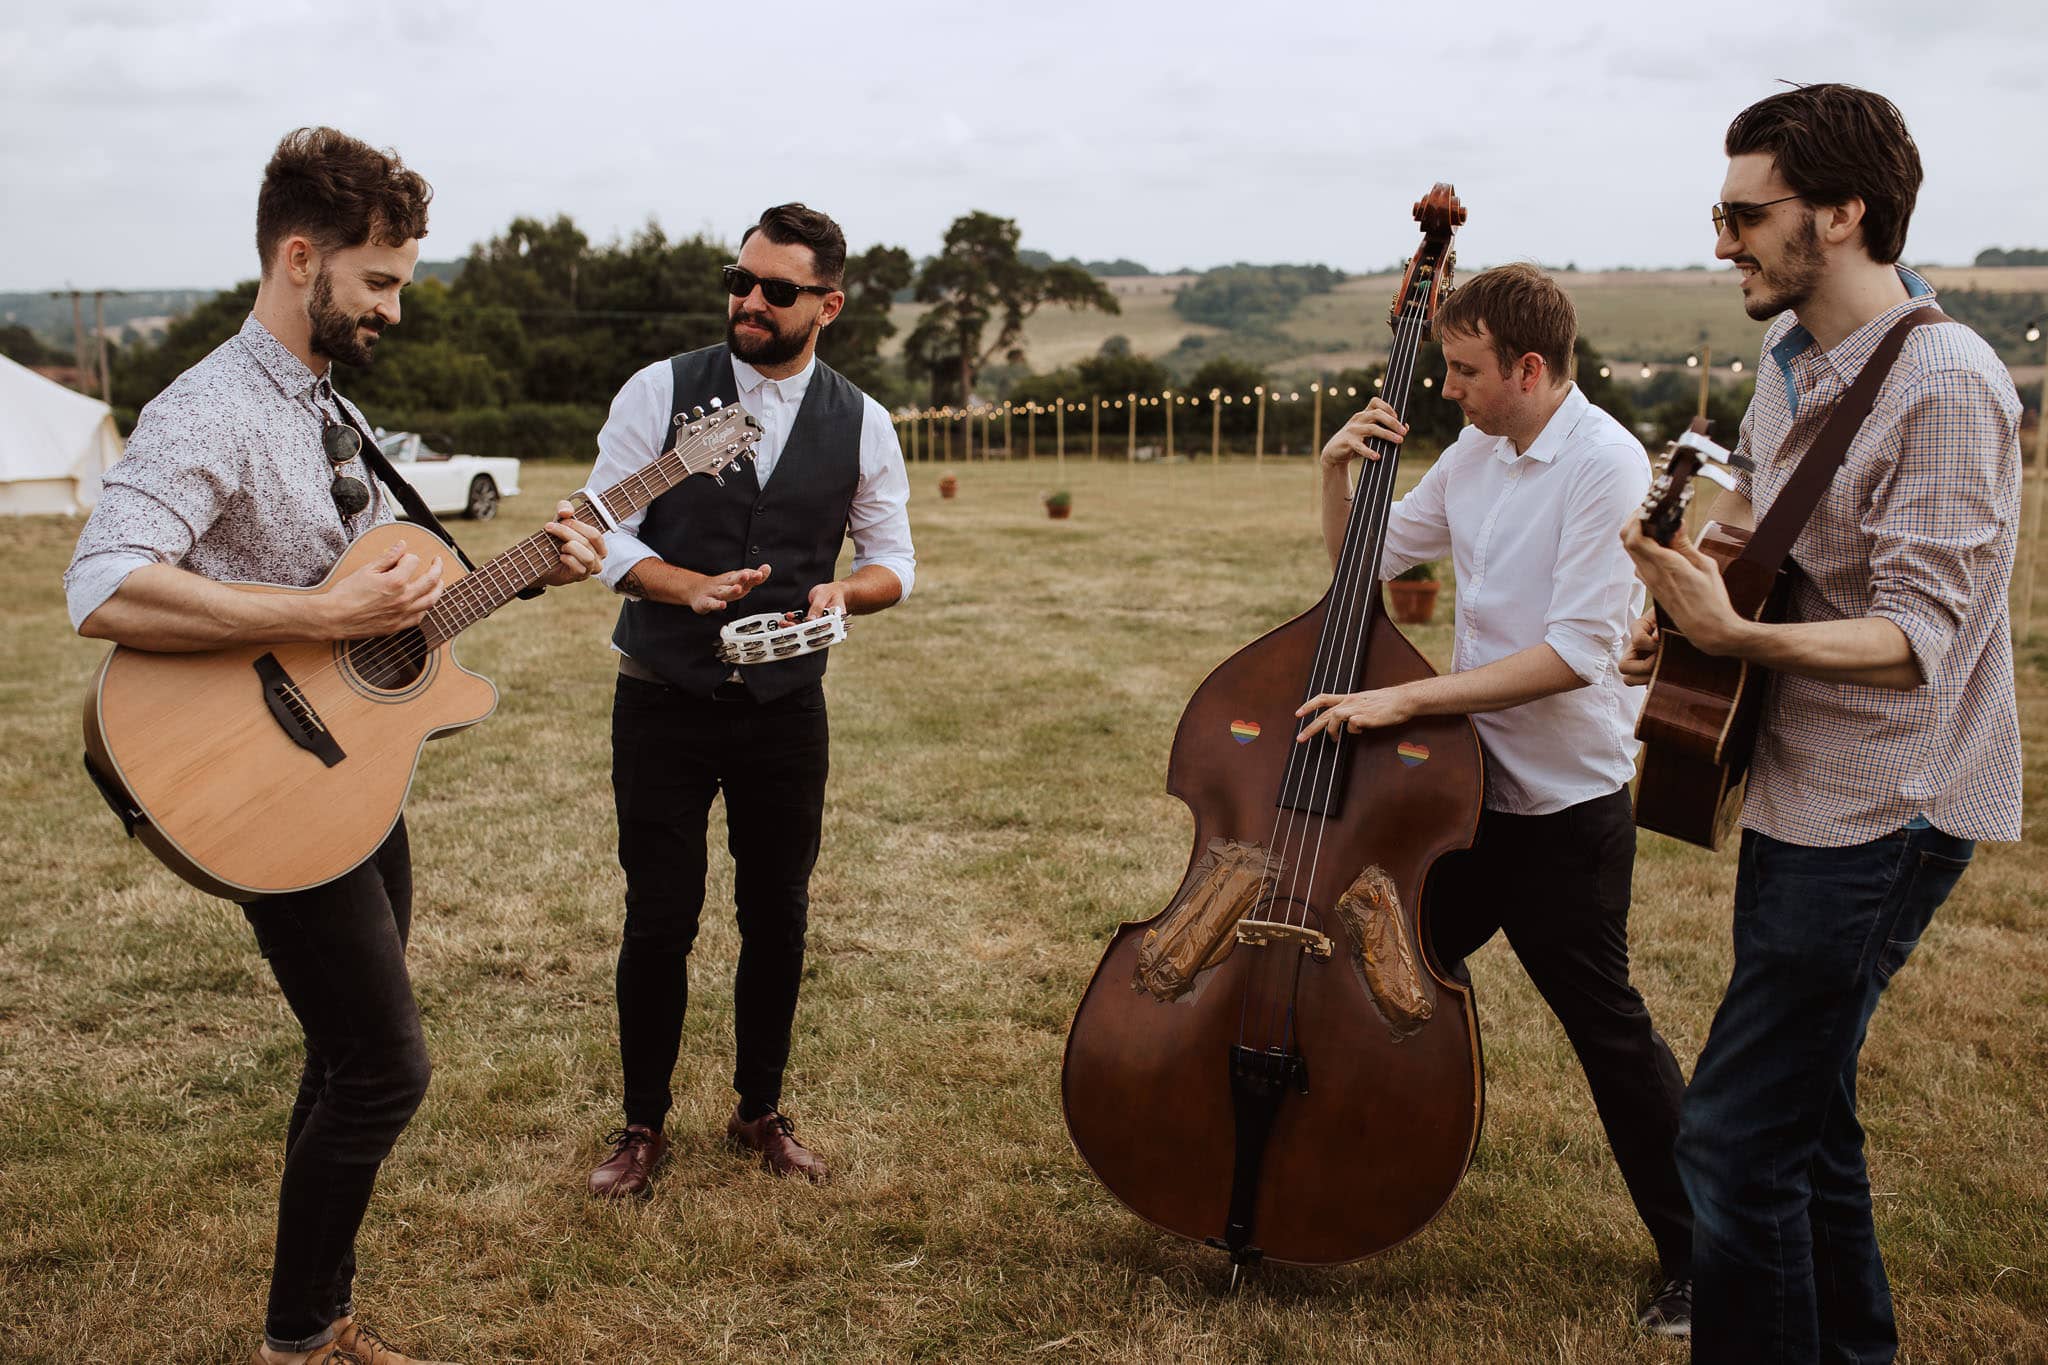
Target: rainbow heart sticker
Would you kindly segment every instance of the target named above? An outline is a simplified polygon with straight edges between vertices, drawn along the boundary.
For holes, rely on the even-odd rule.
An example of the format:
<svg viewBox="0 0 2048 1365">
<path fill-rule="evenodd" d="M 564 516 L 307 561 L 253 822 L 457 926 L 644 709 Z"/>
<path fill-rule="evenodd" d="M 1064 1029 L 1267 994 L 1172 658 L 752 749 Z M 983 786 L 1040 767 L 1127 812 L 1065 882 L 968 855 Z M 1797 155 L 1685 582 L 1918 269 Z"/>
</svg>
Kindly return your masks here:
<svg viewBox="0 0 2048 1365">
<path fill-rule="evenodd" d="M 1404 765 L 1412 767 L 1427 761 L 1430 755 L 1428 747 L 1418 742 L 1404 741 L 1397 746 L 1397 756 Z"/>
<path fill-rule="evenodd" d="M 1260 724 L 1252 721 L 1234 720 L 1230 727 L 1231 736 L 1240 744 L 1247 744 L 1258 737 L 1261 732 Z"/>
</svg>

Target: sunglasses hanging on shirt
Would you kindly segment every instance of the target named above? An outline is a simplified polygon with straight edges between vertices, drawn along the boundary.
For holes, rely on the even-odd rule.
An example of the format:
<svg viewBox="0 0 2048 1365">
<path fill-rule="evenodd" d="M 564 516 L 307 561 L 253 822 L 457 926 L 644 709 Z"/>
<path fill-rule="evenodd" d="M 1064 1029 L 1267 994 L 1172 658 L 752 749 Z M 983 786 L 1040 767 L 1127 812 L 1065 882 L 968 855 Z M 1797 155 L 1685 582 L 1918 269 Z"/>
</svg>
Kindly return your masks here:
<svg viewBox="0 0 2048 1365">
<path fill-rule="evenodd" d="M 338 423 L 322 412 L 322 445 L 327 458 L 335 471 L 330 493 L 340 514 L 346 519 L 355 517 L 370 504 L 370 491 L 363 480 L 340 472 L 342 468 L 360 455 L 362 448 L 362 436 L 353 426 Z"/>
</svg>

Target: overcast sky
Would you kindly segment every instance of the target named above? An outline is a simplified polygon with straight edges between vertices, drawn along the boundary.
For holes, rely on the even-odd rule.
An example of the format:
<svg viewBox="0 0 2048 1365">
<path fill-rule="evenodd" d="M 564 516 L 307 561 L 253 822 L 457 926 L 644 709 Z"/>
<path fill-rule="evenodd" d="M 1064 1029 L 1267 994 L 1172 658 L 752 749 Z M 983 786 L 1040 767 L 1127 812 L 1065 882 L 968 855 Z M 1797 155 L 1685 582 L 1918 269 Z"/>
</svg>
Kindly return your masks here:
<svg viewBox="0 0 2048 1365">
<path fill-rule="evenodd" d="M 1731 114 L 1787 80 L 1847 80 L 1886 92 L 1903 108 L 1928 168 L 1907 259 L 1962 263 L 1990 245 L 2048 245 L 2048 27 L 2040 0 L 1736 0 L 1718 5 L 1467 0 L 1459 4 L 1131 3 L 615 3 L 149 0 L 22 0 L 0 17 L 0 289 L 218 287 L 254 275 L 254 196 L 266 156 L 289 127 L 325 122 L 398 152 L 436 186 L 426 258 L 453 259 L 518 215 L 568 214 L 599 241 L 656 220 L 674 236 L 703 231 L 731 240 L 766 204 L 800 198 L 837 216 L 856 250 L 881 241 L 928 254 L 956 215 L 979 208 L 1018 220 L 1026 246 L 1086 258 L 1132 257 L 1158 270 L 1252 259 L 1377 269 L 1413 250 L 1410 204 L 1435 180 L 1452 180 L 1471 215 L 1459 251 L 1468 267 L 1519 258 L 1592 267 L 1678 265 L 1712 259 L 1707 211 L 1726 169 L 1719 142 Z"/>
</svg>

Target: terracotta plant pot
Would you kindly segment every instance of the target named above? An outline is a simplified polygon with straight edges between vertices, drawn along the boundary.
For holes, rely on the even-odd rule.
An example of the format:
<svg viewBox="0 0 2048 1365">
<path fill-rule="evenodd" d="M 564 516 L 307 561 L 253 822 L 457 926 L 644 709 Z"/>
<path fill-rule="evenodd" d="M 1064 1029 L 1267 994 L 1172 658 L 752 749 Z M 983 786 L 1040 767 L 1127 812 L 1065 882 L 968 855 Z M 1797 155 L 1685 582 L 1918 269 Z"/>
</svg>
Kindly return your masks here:
<svg viewBox="0 0 2048 1365">
<path fill-rule="evenodd" d="M 951 499 L 956 496 L 957 488 L 957 480 L 951 475 L 942 477 L 938 484 L 939 493 L 942 499 Z"/>
<path fill-rule="evenodd" d="M 1411 624 L 1429 624 L 1432 620 L 1440 583 L 1432 580 L 1410 581 L 1393 580 L 1385 583 L 1391 614 L 1396 622 Z"/>
<path fill-rule="evenodd" d="M 1069 519 L 1071 511 L 1071 504 L 1047 504 L 1046 509 L 1050 519 Z"/>
</svg>

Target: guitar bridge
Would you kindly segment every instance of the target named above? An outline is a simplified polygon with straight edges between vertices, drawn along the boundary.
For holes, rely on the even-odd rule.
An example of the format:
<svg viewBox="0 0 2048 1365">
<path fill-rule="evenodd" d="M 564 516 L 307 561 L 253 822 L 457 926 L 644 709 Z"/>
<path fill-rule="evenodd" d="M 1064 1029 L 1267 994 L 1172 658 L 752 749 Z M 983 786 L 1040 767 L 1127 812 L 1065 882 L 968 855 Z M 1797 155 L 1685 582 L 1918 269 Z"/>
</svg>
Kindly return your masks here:
<svg viewBox="0 0 2048 1365">
<path fill-rule="evenodd" d="M 1298 944 L 1304 954 L 1320 959 L 1329 959 L 1332 954 L 1332 942 L 1326 935 L 1310 927 L 1275 921 L 1246 919 L 1236 925 L 1236 939 L 1238 943 L 1253 947 Z"/>
<path fill-rule="evenodd" d="M 272 653 L 267 652 L 252 662 L 261 682 L 266 706 L 275 721 L 294 744 L 319 758 L 327 768 L 337 766 L 346 756 L 308 699 Z"/>
</svg>

